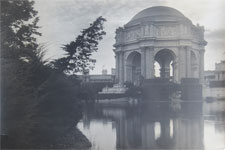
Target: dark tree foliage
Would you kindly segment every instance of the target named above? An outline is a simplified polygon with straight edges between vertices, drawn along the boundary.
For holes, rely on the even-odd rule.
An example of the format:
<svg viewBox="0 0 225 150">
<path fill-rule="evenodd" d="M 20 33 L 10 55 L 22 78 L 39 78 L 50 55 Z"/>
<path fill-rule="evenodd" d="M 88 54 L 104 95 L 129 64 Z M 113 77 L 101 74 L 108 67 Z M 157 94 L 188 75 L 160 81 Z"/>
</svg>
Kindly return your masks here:
<svg viewBox="0 0 225 150">
<path fill-rule="evenodd" d="M 31 130 L 34 126 L 34 115 L 36 115 L 38 102 L 34 100 L 34 96 L 35 88 L 43 82 L 44 78 L 46 78 L 46 71 L 47 69 L 44 65 L 42 59 L 42 55 L 37 43 L 36 42 L 36 36 L 41 35 L 37 30 L 39 28 L 37 25 L 39 19 L 37 16 L 37 11 L 34 10 L 33 6 L 34 2 L 27 0 L 2 0 L 1 3 L 1 107 L 1 112 L 2 118 L 1 122 L 2 126 L 2 134 L 6 134 L 8 137 L 8 145 L 11 148 L 15 148 L 22 145 L 24 149 L 28 143 L 31 143 L 31 138 L 28 137 L 31 132 Z"/>
<path fill-rule="evenodd" d="M 69 77 L 62 72 L 76 71 L 76 72 L 90 65 L 92 61 L 90 58 L 91 53 L 97 50 L 98 42 L 104 34 L 102 23 L 106 20 L 100 17 L 89 28 L 82 31 L 82 35 L 78 36 L 75 42 L 64 46 L 64 50 L 68 51 L 67 57 L 55 61 L 56 68 L 62 70 L 58 72 L 49 67 L 43 59 L 44 54 L 43 51 L 44 47 L 37 44 L 36 37 L 40 35 L 37 24 L 39 19 L 37 16 L 37 11 L 33 9 L 34 1 L 28 0 L 3 0 L 1 3 L 1 129 L 1 133 L 7 135 L 7 141 L 1 137 L 1 148 L 12 148 L 23 149 L 27 148 L 32 149 L 37 148 L 41 149 L 52 148 L 83 148 L 91 145 L 88 141 L 75 127 L 77 122 L 81 119 L 80 94 L 80 89 L 84 90 L 75 78 Z"/>
<path fill-rule="evenodd" d="M 30 62 L 34 56 L 35 58 L 35 50 L 37 49 L 38 45 L 36 41 L 35 35 L 42 35 L 36 30 L 40 27 L 37 26 L 39 19 L 37 16 L 37 11 L 35 11 L 33 7 L 34 1 L 24 0 L 4 0 L 2 1 L 1 2 L 1 46 L 2 48 L 1 57 L 7 58 L 22 59 L 30 60 Z"/>
<path fill-rule="evenodd" d="M 84 72 L 88 69 L 92 69 L 93 66 L 92 66 L 95 62 L 95 60 L 90 57 L 92 53 L 97 51 L 98 47 L 99 41 L 103 39 L 103 35 L 107 34 L 106 33 L 103 29 L 103 23 L 107 20 L 100 16 L 91 24 L 89 28 L 83 30 L 79 36 L 73 41 L 68 44 L 64 45 L 62 48 L 66 53 L 66 57 L 61 58 L 54 61 L 53 63 L 55 68 L 61 72 L 70 73 Z"/>
</svg>

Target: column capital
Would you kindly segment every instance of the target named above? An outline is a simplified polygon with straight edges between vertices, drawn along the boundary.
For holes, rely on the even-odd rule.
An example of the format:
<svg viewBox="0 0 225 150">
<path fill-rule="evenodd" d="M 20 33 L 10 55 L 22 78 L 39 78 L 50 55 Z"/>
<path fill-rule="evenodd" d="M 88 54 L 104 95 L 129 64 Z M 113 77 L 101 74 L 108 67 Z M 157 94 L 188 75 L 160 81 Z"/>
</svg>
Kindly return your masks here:
<svg viewBox="0 0 225 150">
<path fill-rule="evenodd" d="M 180 45 L 179 48 L 186 50 L 191 49 L 191 46 Z"/>
<path fill-rule="evenodd" d="M 154 50 L 154 46 L 143 46 L 139 48 L 142 50 Z"/>
<path fill-rule="evenodd" d="M 116 51 L 115 53 L 116 55 L 119 54 L 124 54 L 124 51 Z"/>
</svg>

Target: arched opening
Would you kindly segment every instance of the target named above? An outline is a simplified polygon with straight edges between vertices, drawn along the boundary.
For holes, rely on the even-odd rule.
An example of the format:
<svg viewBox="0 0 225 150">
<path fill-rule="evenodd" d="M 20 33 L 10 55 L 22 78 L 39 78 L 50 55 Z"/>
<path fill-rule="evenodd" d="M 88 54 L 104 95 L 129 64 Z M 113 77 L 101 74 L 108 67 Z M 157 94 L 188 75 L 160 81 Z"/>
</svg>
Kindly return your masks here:
<svg viewBox="0 0 225 150">
<path fill-rule="evenodd" d="M 154 74 L 155 72 L 154 77 L 156 78 L 160 77 L 160 66 L 158 62 L 156 60 L 154 63 L 154 71 L 155 69 Z"/>
<path fill-rule="evenodd" d="M 165 49 L 163 49 L 156 53 L 155 58 L 154 56 L 155 62 L 155 77 L 166 78 L 173 80 L 174 73 L 174 69 L 173 65 L 174 66 L 175 55 L 171 50 Z M 156 65 L 159 64 L 159 66 Z"/>
<path fill-rule="evenodd" d="M 132 52 L 132 54 L 131 52 L 127 58 L 126 73 L 127 71 L 126 75 L 127 77 L 127 81 L 131 82 L 135 85 L 139 85 L 140 84 L 141 74 L 141 54 L 137 52 Z"/>
<path fill-rule="evenodd" d="M 174 75 L 174 68 L 173 64 L 174 66 L 174 61 L 171 61 L 170 66 L 170 77 L 173 77 Z"/>
<path fill-rule="evenodd" d="M 197 75 L 198 69 L 198 65 L 197 58 L 194 52 L 192 50 L 191 53 L 190 60 L 191 58 L 190 62 L 191 60 L 191 77 L 196 78 L 198 78 L 198 73 Z"/>
</svg>

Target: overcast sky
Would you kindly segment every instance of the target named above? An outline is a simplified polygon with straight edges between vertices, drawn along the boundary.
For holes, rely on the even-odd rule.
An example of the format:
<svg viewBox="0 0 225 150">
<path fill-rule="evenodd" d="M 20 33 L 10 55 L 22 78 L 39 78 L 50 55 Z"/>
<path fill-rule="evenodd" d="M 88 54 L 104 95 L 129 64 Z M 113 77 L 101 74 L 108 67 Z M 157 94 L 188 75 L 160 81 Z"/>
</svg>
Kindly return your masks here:
<svg viewBox="0 0 225 150">
<path fill-rule="evenodd" d="M 40 19 L 39 26 L 41 26 L 40 31 L 43 35 L 37 39 L 39 43 L 45 43 L 47 46 L 46 58 L 54 59 L 55 58 L 62 57 L 63 53 L 61 49 L 62 45 L 66 44 L 75 39 L 82 29 L 87 28 L 98 16 L 102 16 L 108 20 L 104 25 L 107 34 L 100 43 L 98 52 L 93 55 L 97 62 L 93 71 L 90 72 L 93 74 L 100 74 L 103 67 L 107 69 L 109 74 L 111 72 L 111 68 L 115 67 L 113 48 L 116 27 L 117 28 L 124 25 L 137 13 L 146 8 L 159 5 L 172 7 L 178 10 L 191 20 L 196 26 L 197 22 L 205 27 L 205 38 L 208 43 L 206 47 L 205 60 L 205 69 L 210 70 L 214 69 L 214 64 L 225 58 L 225 0 L 35 0 L 35 8 L 39 13 Z"/>
</svg>

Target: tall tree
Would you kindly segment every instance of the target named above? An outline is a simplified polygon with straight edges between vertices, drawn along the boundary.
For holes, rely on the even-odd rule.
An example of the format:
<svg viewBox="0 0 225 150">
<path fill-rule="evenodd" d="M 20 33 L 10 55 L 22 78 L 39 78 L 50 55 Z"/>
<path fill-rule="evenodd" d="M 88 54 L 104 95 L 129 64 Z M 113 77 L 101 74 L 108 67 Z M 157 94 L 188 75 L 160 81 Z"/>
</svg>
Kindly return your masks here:
<svg viewBox="0 0 225 150">
<path fill-rule="evenodd" d="M 37 11 L 33 9 L 34 1 L 26 0 L 2 0 L 1 3 L 1 85 L 2 123 L 3 132 L 9 136 L 11 142 L 10 146 L 17 145 L 17 146 L 22 143 L 26 145 L 30 138 L 27 138 L 31 128 L 33 126 L 32 117 L 35 113 L 35 109 L 36 102 L 33 98 L 35 89 L 34 80 L 37 76 L 37 71 L 41 69 L 34 66 L 43 66 L 41 60 L 39 56 L 38 45 L 36 41 L 36 36 L 41 34 L 36 30 L 39 28 L 37 25 L 39 19 L 37 16 Z"/>
<path fill-rule="evenodd" d="M 38 45 L 37 45 L 35 36 L 38 35 L 42 35 L 36 30 L 40 27 L 37 26 L 39 19 L 37 16 L 37 11 L 33 9 L 34 1 L 24 0 L 4 0 L 2 1 L 1 2 L 1 39 L 2 53 L 2 57 L 12 58 L 17 58 L 26 57 L 27 59 L 31 59 Z"/>
<path fill-rule="evenodd" d="M 55 68 L 62 72 L 68 73 L 72 73 L 83 72 L 88 69 L 92 69 L 93 65 L 96 61 L 90 57 L 92 53 L 97 51 L 98 47 L 99 41 L 103 39 L 103 35 L 107 34 L 106 33 L 103 29 L 103 23 L 107 20 L 100 16 L 86 29 L 80 32 L 82 33 L 74 40 L 76 41 L 71 41 L 70 43 L 63 46 L 62 49 L 66 52 L 66 56 L 62 58 L 58 59 L 53 62 Z"/>
</svg>

